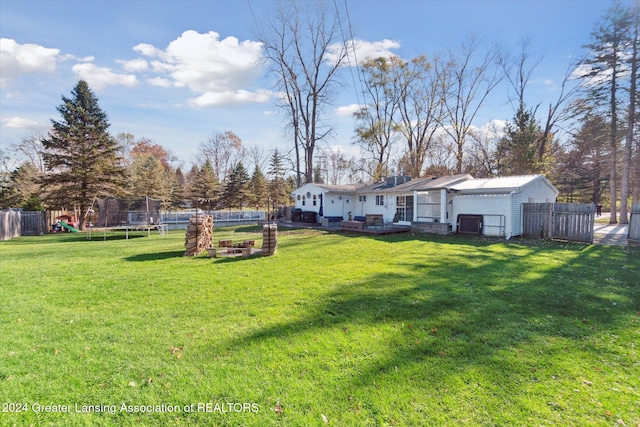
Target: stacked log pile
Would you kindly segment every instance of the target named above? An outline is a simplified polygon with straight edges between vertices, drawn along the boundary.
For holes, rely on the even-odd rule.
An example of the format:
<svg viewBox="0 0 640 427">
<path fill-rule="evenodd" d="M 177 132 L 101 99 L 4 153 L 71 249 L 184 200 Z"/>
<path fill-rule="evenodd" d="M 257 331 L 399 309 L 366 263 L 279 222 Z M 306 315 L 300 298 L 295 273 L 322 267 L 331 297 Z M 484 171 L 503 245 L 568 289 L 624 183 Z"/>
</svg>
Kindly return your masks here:
<svg viewBox="0 0 640 427">
<path fill-rule="evenodd" d="M 266 256 L 275 255 L 277 248 L 277 224 L 265 224 L 263 227 L 263 234 L 262 255 Z"/>
<path fill-rule="evenodd" d="M 207 248 L 212 246 L 213 234 L 213 217 L 209 215 L 194 215 L 190 218 L 186 233 L 185 242 L 186 251 L 185 251 L 184 256 L 196 256 L 205 251 Z"/>
</svg>

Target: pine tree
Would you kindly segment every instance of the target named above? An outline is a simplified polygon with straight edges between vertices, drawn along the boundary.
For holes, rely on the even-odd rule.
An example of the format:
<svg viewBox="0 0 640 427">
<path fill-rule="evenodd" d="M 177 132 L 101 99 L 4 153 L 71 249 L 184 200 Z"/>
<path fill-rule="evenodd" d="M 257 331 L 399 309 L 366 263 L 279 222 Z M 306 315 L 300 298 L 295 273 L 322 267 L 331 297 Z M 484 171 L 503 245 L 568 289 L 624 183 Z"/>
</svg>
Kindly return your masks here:
<svg viewBox="0 0 640 427">
<path fill-rule="evenodd" d="M 545 162 L 540 162 L 537 155 L 538 143 L 543 134 L 542 129 L 536 120 L 533 112 L 526 110 L 523 104 L 521 104 L 512 122 L 507 123 L 505 135 L 500 141 L 498 145 L 498 150 L 500 154 L 501 162 L 499 173 L 506 175 L 514 175 L 536 173 L 541 173 L 545 171 Z"/>
<path fill-rule="evenodd" d="M 43 189 L 47 195 L 48 205 L 54 207 L 71 207 L 79 209 L 81 219 L 83 219 L 95 196 L 118 195 L 124 186 L 124 171 L 120 165 L 117 142 L 108 132 L 109 124 L 106 113 L 100 109 L 97 99 L 86 82 L 80 80 L 73 90 L 71 98 L 62 97 L 63 104 L 56 108 L 62 117 L 61 121 L 52 120 L 53 129 L 42 143 L 45 149 L 44 160 L 48 173 L 42 181 Z"/>
<path fill-rule="evenodd" d="M 610 224 L 617 223 L 617 181 L 618 157 L 617 153 L 620 136 L 620 125 L 619 120 L 620 112 L 625 109 L 621 104 L 620 88 L 626 74 L 624 57 L 629 54 L 628 50 L 628 37 L 631 32 L 632 14 L 619 3 L 616 2 L 592 33 L 593 43 L 584 46 L 590 50 L 590 56 L 582 63 L 588 70 L 581 76 L 584 80 L 584 84 L 588 89 L 589 102 L 607 111 L 609 124 L 610 172 L 609 180 L 611 204 L 610 213 Z"/>
<path fill-rule="evenodd" d="M 238 162 L 232 170 L 227 181 L 223 194 L 223 202 L 228 208 L 237 207 L 240 209 L 248 203 L 248 185 L 250 179 L 246 170 L 241 162 Z"/>
<path fill-rule="evenodd" d="M 39 187 L 37 183 L 41 178 L 41 174 L 37 167 L 30 161 L 27 161 L 10 173 L 8 181 L 0 190 L 0 208 L 21 208 L 25 210 L 42 210 Z"/>
<path fill-rule="evenodd" d="M 153 198 L 165 201 L 171 200 L 172 184 L 169 174 L 158 158 L 150 155 L 136 156 L 130 168 L 132 172 L 131 186 L 133 195 L 137 197 L 147 196 Z"/>
<path fill-rule="evenodd" d="M 249 183 L 249 202 L 257 208 L 267 205 L 268 191 L 268 185 L 267 180 L 264 174 L 260 168 L 256 167 L 252 175 L 251 179 Z"/>
<path fill-rule="evenodd" d="M 218 181 L 210 162 L 206 161 L 199 170 L 194 166 L 191 173 L 196 175 L 192 176 L 192 180 L 189 193 L 192 198 L 197 200 L 199 205 L 203 203 L 210 210 L 214 207 L 217 201 L 218 191 Z"/>
<path fill-rule="evenodd" d="M 282 158 L 277 148 L 273 154 L 270 161 L 269 178 L 270 176 L 269 187 L 271 206 L 278 206 L 286 203 L 289 198 L 289 194 L 287 192 L 287 184 L 285 178 L 285 172 Z"/>
<path fill-rule="evenodd" d="M 171 205 L 176 208 L 181 207 L 185 198 L 186 194 L 187 182 L 187 178 L 179 166 L 175 171 L 172 181 L 173 182 L 172 187 Z"/>
</svg>

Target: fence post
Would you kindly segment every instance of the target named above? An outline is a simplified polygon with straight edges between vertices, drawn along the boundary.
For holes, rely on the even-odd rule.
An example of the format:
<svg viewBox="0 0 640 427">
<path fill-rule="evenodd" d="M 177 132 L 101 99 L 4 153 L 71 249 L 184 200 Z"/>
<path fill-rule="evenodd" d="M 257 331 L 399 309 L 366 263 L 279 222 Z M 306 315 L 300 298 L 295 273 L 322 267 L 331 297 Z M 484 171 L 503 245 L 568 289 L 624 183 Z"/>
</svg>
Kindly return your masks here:
<svg viewBox="0 0 640 427">
<path fill-rule="evenodd" d="M 8 240 L 17 237 L 21 236 L 21 214 L 19 211 L 9 210 L 4 211 L 0 211 L 0 241 L 4 240 Z"/>
<path fill-rule="evenodd" d="M 628 235 L 627 237 L 629 242 L 634 243 L 640 243 L 640 203 L 637 203 L 632 206 L 628 228 Z"/>
</svg>

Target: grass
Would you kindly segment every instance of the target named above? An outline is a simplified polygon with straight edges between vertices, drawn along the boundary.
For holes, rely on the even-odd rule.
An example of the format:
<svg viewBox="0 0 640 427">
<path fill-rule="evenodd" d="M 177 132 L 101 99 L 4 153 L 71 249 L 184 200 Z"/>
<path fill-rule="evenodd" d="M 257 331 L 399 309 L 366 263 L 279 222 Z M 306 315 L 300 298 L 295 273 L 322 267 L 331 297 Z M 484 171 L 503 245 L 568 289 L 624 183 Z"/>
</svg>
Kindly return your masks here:
<svg viewBox="0 0 640 427">
<path fill-rule="evenodd" d="M 88 242 L 83 235 L 59 235 L 14 239 L 0 244 L 0 425 L 180 425 L 259 426 L 574 425 L 640 425 L 640 249 L 569 244 L 556 242 L 400 235 L 380 237 L 335 234 L 306 230 L 280 231 L 277 256 L 221 259 L 183 258 L 184 231 L 125 240 L 116 235 Z M 253 227 L 216 229 L 215 239 L 261 239 Z"/>
</svg>

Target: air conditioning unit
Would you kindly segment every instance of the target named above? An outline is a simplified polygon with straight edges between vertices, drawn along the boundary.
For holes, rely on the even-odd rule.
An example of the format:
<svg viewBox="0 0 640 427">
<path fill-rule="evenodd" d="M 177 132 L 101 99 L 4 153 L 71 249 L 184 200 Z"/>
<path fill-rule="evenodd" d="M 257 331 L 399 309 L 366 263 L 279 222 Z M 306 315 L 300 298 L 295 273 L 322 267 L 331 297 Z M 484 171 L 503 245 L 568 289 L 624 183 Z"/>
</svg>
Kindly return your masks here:
<svg viewBox="0 0 640 427">
<path fill-rule="evenodd" d="M 481 235 L 483 227 L 483 216 L 481 215 L 459 214 L 457 217 L 457 233 L 466 234 L 472 234 Z"/>
</svg>

